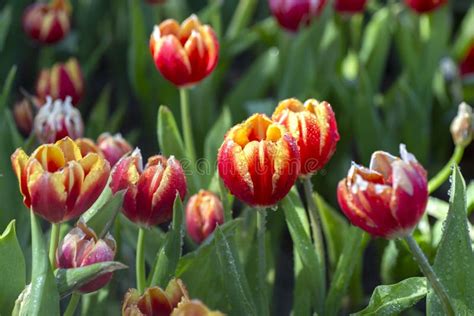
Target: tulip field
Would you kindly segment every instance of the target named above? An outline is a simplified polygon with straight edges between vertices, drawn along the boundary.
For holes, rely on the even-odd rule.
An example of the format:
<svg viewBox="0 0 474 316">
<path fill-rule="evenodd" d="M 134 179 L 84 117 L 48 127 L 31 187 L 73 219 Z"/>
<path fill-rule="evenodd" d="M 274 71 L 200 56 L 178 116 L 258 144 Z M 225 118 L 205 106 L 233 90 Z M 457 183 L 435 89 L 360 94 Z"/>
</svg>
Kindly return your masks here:
<svg viewBox="0 0 474 316">
<path fill-rule="evenodd" d="M 138 316 L 286 316 L 391 315 L 474 316 L 474 136 L 474 3 L 467 0 L 1 0 L 0 5 L 0 316 L 96 316 L 111 315 Z"/>
</svg>

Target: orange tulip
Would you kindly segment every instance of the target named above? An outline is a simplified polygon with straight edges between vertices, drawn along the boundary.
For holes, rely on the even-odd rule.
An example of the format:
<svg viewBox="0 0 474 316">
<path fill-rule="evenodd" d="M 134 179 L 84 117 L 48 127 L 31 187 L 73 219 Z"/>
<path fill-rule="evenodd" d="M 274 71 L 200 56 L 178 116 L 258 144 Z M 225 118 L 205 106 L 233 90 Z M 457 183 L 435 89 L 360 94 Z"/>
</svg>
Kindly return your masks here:
<svg viewBox="0 0 474 316">
<path fill-rule="evenodd" d="M 20 191 L 24 198 L 24 205 L 52 223 L 59 223 L 79 217 L 83 213 L 95 202 L 106 185 L 110 172 L 110 167 L 108 162 L 98 154 L 92 153 L 83 157 L 77 144 L 71 138 L 67 137 L 52 144 L 41 145 L 29 156 L 20 148 L 15 151 L 11 157 L 12 165 L 19 182 Z"/>
</svg>

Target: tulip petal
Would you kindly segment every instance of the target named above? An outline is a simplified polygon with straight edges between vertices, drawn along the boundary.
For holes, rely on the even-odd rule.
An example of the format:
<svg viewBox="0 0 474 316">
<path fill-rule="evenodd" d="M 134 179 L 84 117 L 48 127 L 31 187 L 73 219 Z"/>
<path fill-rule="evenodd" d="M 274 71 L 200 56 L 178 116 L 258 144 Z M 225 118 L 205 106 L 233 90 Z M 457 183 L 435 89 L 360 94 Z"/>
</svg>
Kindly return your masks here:
<svg viewBox="0 0 474 316">
<path fill-rule="evenodd" d="M 189 83 L 189 79 L 192 74 L 192 68 L 188 57 L 182 45 L 178 39 L 170 34 L 161 38 L 155 45 L 153 57 L 157 68 L 166 79 L 179 86 L 185 85 Z"/>
<path fill-rule="evenodd" d="M 183 282 L 179 279 L 173 278 L 168 284 L 165 290 L 166 295 L 170 304 L 172 308 L 175 308 L 178 304 L 180 302 L 184 299 L 187 300 L 189 299 L 188 294 L 188 292 Z"/>
<path fill-rule="evenodd" d="M 68 137 L 66 137 L 56 142 L 55 145 L 59 147 L 63 153 L 64 157 L 67 161 L 76 161 L 80 160 L 83 156 L 82 157 L 81 151 L 79 147 L 76 143 L 75 141 Z"/>
<path fill-rule="evenodd" d="M 137 305 L 141 312 L 145 315 L 169 316 L 172 310 L 172 308 L 164 291 L 158 287 L 153 287 L 147 289 L 145 293 L 140 299 Z"/>
<path fill-rule="evenodd" d="M 54 172 L 65 166 L 66 160 L 64 154 L 59 146 L 52 144 L 47 144 L 39 147 L 32 153 L 31 158 L 37 160 L 42 166 L 45 171 Z"/>
<path fill-rule="evenodd" d="M 18 179 L 20 191 L 24 198 L 23 200 L 25 205 L 30 209 L 31 203 L 30 194 L 28 190 L 27 179 L 27 163 L 29 158 L 27 154 L 23 150 L 19 148 L 12 154 L 11 159 L 13 169 Z"/>
</svg>

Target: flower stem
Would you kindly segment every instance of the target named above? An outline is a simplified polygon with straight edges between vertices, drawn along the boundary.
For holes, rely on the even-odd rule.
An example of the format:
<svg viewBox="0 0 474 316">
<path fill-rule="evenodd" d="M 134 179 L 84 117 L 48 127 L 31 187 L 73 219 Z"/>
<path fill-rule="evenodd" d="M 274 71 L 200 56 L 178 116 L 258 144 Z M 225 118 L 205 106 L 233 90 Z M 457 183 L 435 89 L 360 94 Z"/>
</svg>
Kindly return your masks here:
<svg viewBox="0 0 474 316">
<path fill-rule="evenodd" d="M 257 212 L 257 232 L 258 258 L 257 277 L 259 297 L 260 298 L 261 312 L 263 316 L 269 315 L 267 295 L 266 276 L 266 258 L 265 241 L 266 219 L 266 209 L 259 209 Z"/>
<path fill-rule="evenodd" d="M 310 218 L 312 233 L 314 240 L 316 252 L 320 260 L 320 264 L 323 280 L 326 272 L 325 259 L 325 252 L 322 234 L 321 230 L 320 219 L 317 207 L 314 202 L 313 195 L 313 189 L 310 177 L 305 177 L 303 181 L 303 186 L 309 214 Z"/>
<path fill-rule="evenodd" d="M 448 179 L 452 172 L 452 168 L 453 164 L 459 164 L 462 159 L 464 152 L 465 147 L 457 145 L 452 156 L 445 166 L 430 180 L 428 184 L 428 188 L 429 194 L 433 193 L 437 189 Z"/>
<path fill-rule="evenodd" d="M 77 293 L 73 292 L 65 312 L 63 316 L 73 316 L 76 309 L 81 298 L 81 295 Z"/>
<path fill-rule="evenodd" d="M 447 291 L 432 268 L 423 252 L 417 243 L 414 239 L 412 235 L 409 235 L 404 238 L 408 245 L 411 251 L 421 270 L 426 277 L 428 281 L 432 287 L 434 291 L 440 300 L 444 310 L 445 314 L 449 316 L 454 316 L 455 314 L 448 296 Z"/>
<path fill-rule="evenodd" d="M 137 288 L 140 293 L 143 293 L 145 288 L 146 279 L 145 272 L 145 264 L 144 249 L 145 229 L 141 227 L 139 229 L 137 242 L 136 263 L 136 276 Z"/>
<path fill-rule="evenodd" d="M 54 271 L 56 264 L 56 251 L 58 246 L 60 234 L 60 224 L 58 223 L 52 223 L 51 228 L 50 242 L 49 249 L 49 260 L 52 268 Z"/>
<path fill-rule="evenodd" d="M 184 88 L 180 88 L 181 113 L 181 120 L 183 129 L 185 146 L 188 156 L 193 164 L 196 160 L 196 156 L 193 135 L 191 117 L 190 113 L 189 104 L 189 93 L 188 89 Z"/>
</svg>

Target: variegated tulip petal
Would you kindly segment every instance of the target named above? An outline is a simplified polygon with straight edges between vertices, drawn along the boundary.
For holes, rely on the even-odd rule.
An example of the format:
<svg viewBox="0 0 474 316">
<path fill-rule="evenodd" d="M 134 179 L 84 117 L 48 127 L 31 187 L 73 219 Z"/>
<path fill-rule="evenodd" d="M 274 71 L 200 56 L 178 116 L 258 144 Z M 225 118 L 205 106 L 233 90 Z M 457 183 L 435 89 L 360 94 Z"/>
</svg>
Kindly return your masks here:
<svg viewBox="0 0 474 316">
<path fill-rule="evenodd" d="M 153 287 L 147 289 L 145 293 L 140 299 L 137 305 L 141 312 L 145 315 L 167 316 L 171 314 L 172 309 L 167 297 L 164 291 L 157 287 Z"/>
<path fill-rule="evenodd" d="M 23 200 L 26 207 L 30 208 L 31 204 L 30 195 L 28 188 L 27 181 L 27 163 L 29 158 L 25 152 L 21 149 L 17 149 L 11 156 L 11 160 L 13 169 L 18 179 L 19 183 L 20 192 L 21 192 L 24 198 Z"/>
</svg>

